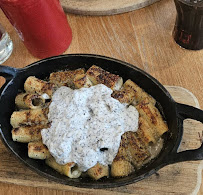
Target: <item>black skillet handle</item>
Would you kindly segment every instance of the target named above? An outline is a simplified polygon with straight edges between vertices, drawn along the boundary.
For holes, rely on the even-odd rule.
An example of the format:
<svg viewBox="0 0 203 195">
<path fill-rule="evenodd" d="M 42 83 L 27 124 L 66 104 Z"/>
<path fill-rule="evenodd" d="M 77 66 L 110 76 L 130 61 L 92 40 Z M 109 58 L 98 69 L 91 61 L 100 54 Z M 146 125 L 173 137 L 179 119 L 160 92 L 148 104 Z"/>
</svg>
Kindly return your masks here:
<svg viewBox="0 0 203 195">
<path fill-rule="evenodd" d="M 203 160 L 203 142 L 200 147 L 197 149 L 192 150 L 188 150 L 173 154 L 171 159 L 170 160 L 171 162 L 169 163 L 173 163 L 185 161 L 199 160 Z M 193 119 L 199 121 L 203 123 L 203 110 L 201 110 L 191 106 L 178 103 L 177 104 L 177 110 L 179 118 L 183 121 L 183 120 L 188 118 Z M 203 140 L 203 137 L 200 139 Z M 202 134 L 199 136 L 203 136 Z M 202 130 L 203 132 L 203 129 Z"/>
<path fill-rule="evenodd" d="M 3 76 L 6 80 L 5 84 L 1 87 L 0 91 L 0 95 L 1 93 L 6 85 L 7 85 L 7 83 L 15 77 L 17 70 L 17 69 L 11 67 L 0 65 L 0 76 Z"/>
</svg>

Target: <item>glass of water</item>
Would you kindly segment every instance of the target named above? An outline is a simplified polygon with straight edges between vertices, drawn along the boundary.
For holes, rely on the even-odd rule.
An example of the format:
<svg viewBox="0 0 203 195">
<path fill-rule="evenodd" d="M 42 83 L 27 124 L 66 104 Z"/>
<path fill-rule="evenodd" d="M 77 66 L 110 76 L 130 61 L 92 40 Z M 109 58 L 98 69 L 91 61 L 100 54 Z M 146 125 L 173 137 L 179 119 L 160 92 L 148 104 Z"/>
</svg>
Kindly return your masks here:
<svg viewBox="0 0 203 195">
<path fill-rule="evenodd" d="M 0 25 L 0 64 L 1 64 L 7 60 L 11 54 L 13 50 L 13 43 L 8 34 L 5 30 L 1 24 Z"/>
</svg>

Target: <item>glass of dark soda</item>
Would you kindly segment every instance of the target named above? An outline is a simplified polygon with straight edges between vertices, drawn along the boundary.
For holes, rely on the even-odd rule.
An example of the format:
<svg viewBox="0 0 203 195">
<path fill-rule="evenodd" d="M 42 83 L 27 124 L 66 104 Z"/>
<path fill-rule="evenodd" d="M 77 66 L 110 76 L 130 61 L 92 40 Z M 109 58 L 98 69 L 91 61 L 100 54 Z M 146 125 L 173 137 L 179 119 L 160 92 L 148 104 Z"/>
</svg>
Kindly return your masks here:
<svg viewBox="0 0 203 195">
<path fill-rule="evenodd" d="M 177 13 L 175 26 L 173 32 L 173 37 L 177 44 L 186 49 L 194 50 L 198 50 L 203 49 L 203 0 L 174 0 L 176 7 Z"/>
</svg>

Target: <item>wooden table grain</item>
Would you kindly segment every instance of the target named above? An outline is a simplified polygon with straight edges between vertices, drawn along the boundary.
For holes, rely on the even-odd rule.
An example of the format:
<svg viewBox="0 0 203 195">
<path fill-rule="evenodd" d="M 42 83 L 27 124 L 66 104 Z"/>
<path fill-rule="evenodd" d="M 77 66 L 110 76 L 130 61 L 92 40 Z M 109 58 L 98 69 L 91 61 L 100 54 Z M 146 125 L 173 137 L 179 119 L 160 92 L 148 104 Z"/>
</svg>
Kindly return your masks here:
<svg viewBox="0 0 203 195">
<path fill-rule="evenodd" d="M 173 41 L 172 32 L 175 20 L 176 12 L 173 0 L 163 0 L 146 8 L 123 14 L 111 16 L 93 16 L 83 16 L 67 14 L 67 17 L 73 32 L 73 40 L 70 46 L 65 53 L 91 53 L 109 56 L 125 61 L 137 66 L 149 73 L 165 85 L 172 85 L 181 86 L 188 89 L 196 96 L 199 101 L 201 109 L 203 106 L 203 50 L 199 51 L 191 51 L 182 49 Z M 7 30 L 14 42 L 14 49 L 12 55 L 4 64 L 10 66 L 20 68 L 38 60 L 27 51 L 14 29 L 1 11 L 0 12 L 0 22 Z M 60 195 L 64 194 L 81 195 L 84 193 L 72 193 L 58 190 L 54 190 L 43 188 L 39 188 L 20 186 L 10 184 L 0 183 L 0 195 L 6 194 L 13 195 L 22 194 L 31 195 L 35 194 L 52 195 Z M 203 194 L 203 183 L 202 185 L 198 195 Z M 2 85 L 4 79 L 0 78 L 0 84 Z"/>
</svg>

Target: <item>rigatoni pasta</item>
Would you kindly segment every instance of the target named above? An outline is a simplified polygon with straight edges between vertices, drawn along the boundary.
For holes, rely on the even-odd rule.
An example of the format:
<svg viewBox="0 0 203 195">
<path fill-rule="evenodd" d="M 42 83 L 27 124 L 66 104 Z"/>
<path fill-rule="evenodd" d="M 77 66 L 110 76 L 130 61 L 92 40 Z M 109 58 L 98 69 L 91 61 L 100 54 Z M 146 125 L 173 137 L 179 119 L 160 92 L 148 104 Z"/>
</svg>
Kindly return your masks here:
<svg viewBox="0 0 203 195">
<path fill-rule="evenodd" d="M 127 89 L 125 88 L 120 89 L 122 90 L 117 90 L 112 93 L 112 97 L 118 100 L 119 102 L 124 103 L 129 105 L 130 104 L 135 100 L 135 92 L 132 90 Z"/>
<path fill-rule="evenodd" d="M 129 78 L 123 85 L 123 80 L 120 76 L 108 72 L 97 66 L 93 65 L 86 71 L 83 69 L 70 70 L 55 72 L 51 73 L 48 81 L 41 80 L 33 76 L 28 77 L 25 82 L 24 87 L 25 92 L 17 95 L 15 101 L 18 111 L 14 111 L 10 118 L 10 122 L 13 128 L 11 133 L 13 141 L 28 143 L 28 156 L 31 158 L 45 160 L 46 164 L 58 172 L 71 178 L 76 178 L 80 177 L 82 173 L 76 163 L 72 162 L 67 163 L 64 165 L 58 164 L 42 141 L 41 130 L 46 128 L 50 125 L 48 119 L 48 115 L 49 109 L 45 99 L 44 94 L 51 98 L 56 89 L 62 86 L 67 86 L 73 89 L 87 88 L 102 83 L 113 90 L 112 97 L 123 104 L 132 105 L 136 107 L 139 113 L 139 127 L 137 132 L 127 132 L 122 135 L 119 150 L 110 167 L 99 163 L 87 170 L 86 174 L 94 180 L 98 180 L 104 177 L 122 177 L 127 176 L 138 170 L 145 164 L 158 155 L 163 145 L 161 137 L 168 129 L 167 125 L 159 111 L 155 106 L 156 100 L 131 80 Z M 159 145 L 160 146 L 156 153 L 152 149 Z"/>
<path fill-rule="evenodd" d="M 111 175 L 114 177 L 123 177 L 128 175 L 135 171 L 135 170 L 132 164 L 131 163 L 131 158 L 130 153 L 128 149 L 128 140 L 127 133 L 129 132 L 127 132 L 122 135 L 120 145 L 118 152 L 111 165 Z"/>
<path fill-rule="evenodd" d="M 113 90 L 118 90 L 122 87 L 123 81 L 122 77 L 119 76 L 108 72 L 97 66 L 93 65 L 88 69 L 86 73 L 89 79 L 93 84 L 94 85 L 99 84 L 103 84 L 112 89 Z"/>
<path fill-rule="evenodd" d="M 39 125 L 27 126 L 23 126 L 16 128 L 12 129 L 12 137 L 13 141 L 15 141 L 23 143 L 27 143 L 35 141 L 40 141 L 42 139 L 41 135 L 41 131 L 43 128 L 47 128 L 48 127 L 48 123 L 47 125 Z"/>
<path fill-rule="evenodd" d="M 74 88 L 74 79 L 79 76 L 82 75 L 84 75 L 85 71 L 84 69 L 75 69 L 77 70 L 61 71 L 51 73 L 49 78 L 50 82 L 55 84 L 58 87 L 63 86 L 67 86 L 73 88 Z"/>
<path fill-rule="evenodd" d="M 74 86 L 77 90 L 78 89 L 83 87 L 88 88 L 86 87 L 91 87 L 93 85 L 91 81 L 89 79 L 86 74 L 79 74 L 78 76 L 77 74 L 73 80 Z"/>
<path fill-rule="evenodd" d="M 137 133 L 131 132 L 127 132 L 128 147 L 128 151 L 130 156 L 130 160 L 133 165 L 138 169 L 142 166 L 144 161 L 148 158 L 150 157 L 150 153 L 148 149 L 142 141 L 136 134 Z"/>
<path fill-rule="evenodd" d="M 16 106 L 20 109 L 35 109 L 40 108 L 45 106 L 45 102 L 46 102 L 45 98 L 42 98 L 44 97 L 38 94 L 21 93 L 16 96 L 15 101 Z"/>
<path fill-rule="evenodd" d="M 121 159 L 115 159 L 112 164 L 111 167 L 111 175 L 114 177 L 122 177 L 127 176 L 134 172 L 135 170 L 135 169 L 131 163 L 130 162 L 120 158 Z"/>
<path fill-rule="evenodd" d="M 168 132 L 168 127 L 166 123 L 164 122 L 162 117 L 158 109 L 150 102 L 148 98 L 146 98 L 142 100 L 136 107 L 141 117 L 142 116 L 144 118 L 153 130 L 154 135 L 158 140 L 162 134 L 163 135 L 167 130 Z"/>
<path fill-rule="evenodd" d="M 153 135 L 154 131 L 142 116 L 140 116 L 139 119 L 139 127 L 137 132 L 136 133 L 138 136 L 147 147 L 150 143 L 156 143 L 156 136 Z"/>
<path fill-rule="evenodd" d="M 124 86 L 122 86 L 126 89 L 128 89 L 135 92 L 135 98 L 133 103 L 131 104 L 136 105 L 141 101 L 146 98 L 148 98 L 150 102 L 154 105 L 155 105 L 156 101 L 153 97 L 148 94 L 141 88 L 135 83 L 129 79 L 124 83 Z"/>
<path fill-rule="evenodd" d="M 24 84 L 24 88 L 27 93 L 31 93 L 35 94 L 36 93 L 41 95 L 44 94 L 48 94 L 46 95 L 52 96 L 52 95 L 55 90 L 55 85 L 52 83 L 47 82 L 43 80 L 41 80 L 33 76 L 31 76 L 27 78 Z"/>
<path fill-rule="evenodd" d="M 55 170 L 64 175 L 68 176 L 70 178 L 76 178 L 80 177 L 80 176 L 82 172 L 78 169 L 77 165 L 73 162 L 68 163 L 64 165 L 61 165 L 57 163 L 53 157 L 49 157 L 51 158 L 47 158 L 45 162 L 46 162 L 47 165 L 51 167 Z"/>
<path fill-rule="evenodd" d="M 99 163 L 96 164 L 96 165 L 89 169 L 88 169 L 87 173 L 89 176 L 90 177 L 94 179 L 95 180 L 101 179 L 103 177 L 109 177 L 109 167 L 107 166 L 105 166 Z"/>
<path fill-rule="evenodd" d="M 49 158 L 51 155 L 48 149 L 42 142 L 43 141 L 35 141 L 37 142 L 32 142 L 28 143 L 28 156 L 31 158 L 35 159 L 39 159 L 43 160 Z"/>
<path fill-rule="evenodd" d="M 25 125 L 37 125 L 39 124 L 44 125 L 48 123 L 48 115 L 47 117 L 48 112 L 48 108 L 38 108 L 40 109 L 28 110 L 22 110 L 13 112 L 13 114 L 11 116 L 10 122 L 14 129 L 15 128 L 20 127 L 20 126 Z"/>
</svg>

